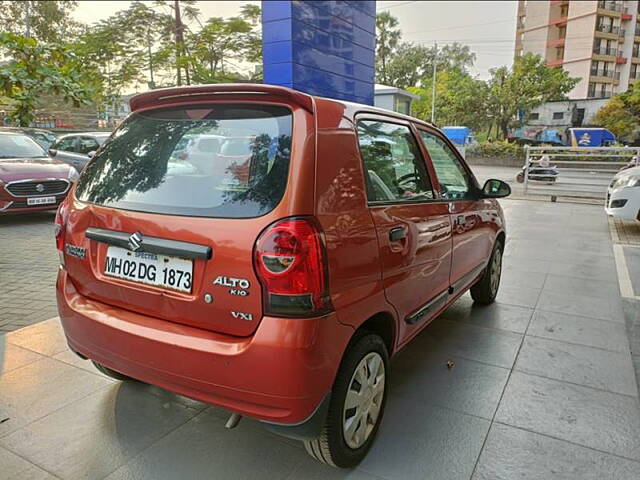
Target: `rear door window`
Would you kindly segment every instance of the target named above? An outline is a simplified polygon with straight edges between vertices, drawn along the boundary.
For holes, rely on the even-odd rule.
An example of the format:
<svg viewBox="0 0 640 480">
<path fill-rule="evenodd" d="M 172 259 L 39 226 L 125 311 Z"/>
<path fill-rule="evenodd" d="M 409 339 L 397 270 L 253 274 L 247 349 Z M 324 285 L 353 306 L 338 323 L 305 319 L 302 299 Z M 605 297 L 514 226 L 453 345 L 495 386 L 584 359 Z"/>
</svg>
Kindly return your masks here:
<svg viewBox="0 0 640 480">
<path fill-rule="evenodd" d="M 75 152 L 75 144 L 78 137 L 69 137 L 58 140 L 52 148 L 52 149 L 56 149 L 62 151 L 71 152 Z"/>
<path fill-rule="evenodd" d="M 415 139 L 408 126 L 375 120 L 363 120 L 358 122 L 357 130 L 361 154 L 364 165 L 367 190 L 367 195 L 370 202 L 407 202 L 433 199 L 434 197 L 429 177 Z"/>
<path fill-rule="evenodd" d="M 83 136 L 84 137 L 80 137 L 76 151 L 81 154 L 85 155 L 92 151 L 96 151 L 99 147 L 98 143 L 95 139 L 91 137 L 87 137 Z"/>
<path fill-rule="evenodd" d="M 291 147 L 292 115 L 289 108 L 278 106 L 239 104 L 219 104 L 155 110 L 134 114 L 123 123 L 85 170 L 77 188 L 76 195 L 80 200 L 110 207 L 147 212 L 192 216 L 239 218 L 257 217 L 269 212 L 280 202 L 286 188 Z"/>
</svg>

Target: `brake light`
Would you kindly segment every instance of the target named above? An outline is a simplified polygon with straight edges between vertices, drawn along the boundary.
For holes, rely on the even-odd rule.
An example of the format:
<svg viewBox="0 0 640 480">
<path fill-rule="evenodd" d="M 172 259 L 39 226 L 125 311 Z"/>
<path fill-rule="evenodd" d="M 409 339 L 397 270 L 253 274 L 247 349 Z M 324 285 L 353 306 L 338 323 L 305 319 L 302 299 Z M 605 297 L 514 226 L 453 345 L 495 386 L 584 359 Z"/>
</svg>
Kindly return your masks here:
<svg viewBox="0 0 640 480">
<path fill-rule="evenodd" d="M 320 229 L 316 222 L 309 218 L 290 218 L 276 222 L 265 230 L 256 242 L 254 260 L 259 279 L 263 287 L 263 300 L 265 313 L 289 316 L 309 316 L 322 314 L 332 309 L 329 296 L 326 257 L 326 253 Z"/>
<path fill-rule="evenodd" d="M 60 205 L 56 213 L 54 224 L 54 233 L 56 245 L 56 249 L 59 251 L 60 263 L 63 267 L 65 265 L 64 260 L 64 249 L 66 233 L 67 213 L 67 202 L 63 201 Z"/>
</svg>

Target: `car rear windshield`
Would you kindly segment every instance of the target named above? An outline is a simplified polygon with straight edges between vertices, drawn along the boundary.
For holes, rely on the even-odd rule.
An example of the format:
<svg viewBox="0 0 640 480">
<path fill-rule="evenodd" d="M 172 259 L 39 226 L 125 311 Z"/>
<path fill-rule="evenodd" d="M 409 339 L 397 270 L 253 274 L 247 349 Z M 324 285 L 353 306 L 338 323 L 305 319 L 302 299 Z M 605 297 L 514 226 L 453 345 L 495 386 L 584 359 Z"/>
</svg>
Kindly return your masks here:
<svg viewBox="0 0 640 480">
<path fill-rule="evenodd" d="M 83 201 L 115 208 L 147 212 L 191 216 L 237 218 L 257 217 L 269 212 L 281 201 L 287 182 L 291 145 L 292 115 L 289 109 L 279 106 L 239 104 L 218 104 L 155 110 L 134 114 L 123 123 L 84 170 L 76 191 L 77 198 Z"/>
<path fill-rule="evenodd" d="M 26 135 L 12 134 L 0 134 L 0 159 L 15 158 L 33 158 L 46 156 L 44 150 L 33 140 Z"/>
</svg>

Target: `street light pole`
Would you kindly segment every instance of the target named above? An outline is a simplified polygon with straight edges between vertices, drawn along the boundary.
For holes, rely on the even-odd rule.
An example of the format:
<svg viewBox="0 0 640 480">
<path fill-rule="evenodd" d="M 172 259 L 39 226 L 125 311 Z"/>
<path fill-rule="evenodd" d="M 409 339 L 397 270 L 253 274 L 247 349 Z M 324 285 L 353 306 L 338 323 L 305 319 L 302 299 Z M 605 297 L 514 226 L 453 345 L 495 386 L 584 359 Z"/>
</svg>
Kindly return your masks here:
<svg viewBox="0 0 640 480">
<path fill-rule="evenodd" d="M 438 49 L 437 42 L 435 42 L 434 45 L 433 69 L 432 92 L 432 104 L 431 119 L 431 123 L 435 123 L 435 110 L 436 88 L 436 81 L 437 65 Z"/>
</svg>

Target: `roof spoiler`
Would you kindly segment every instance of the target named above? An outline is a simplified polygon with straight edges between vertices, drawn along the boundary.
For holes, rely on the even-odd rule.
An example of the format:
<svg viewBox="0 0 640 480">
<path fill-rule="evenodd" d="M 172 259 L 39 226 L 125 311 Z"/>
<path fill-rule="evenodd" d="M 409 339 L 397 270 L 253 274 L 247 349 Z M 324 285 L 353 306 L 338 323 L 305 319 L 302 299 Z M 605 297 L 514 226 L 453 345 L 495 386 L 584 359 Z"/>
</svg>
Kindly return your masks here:
<svg viewBox="0 0 640 480">
<path fill-rule="evenodd" d="M 298 104 L 313 114 L 313 99 L 310 95 L 288 88 L 279 86 L 262 84 L 210 84 L 182 87 L 174 87 L 152 90 L 148 92 L 136 95 L 129 100 L 130 108 L 132 112 L 150 107 L 161 106 L 167 104 L 175 104 L 183 101 L 190 102 L 199 97 L 212 97 L 216 95 L 268 95 L 282 97 Z"/>
</svg>

